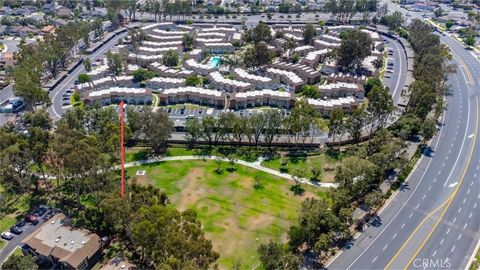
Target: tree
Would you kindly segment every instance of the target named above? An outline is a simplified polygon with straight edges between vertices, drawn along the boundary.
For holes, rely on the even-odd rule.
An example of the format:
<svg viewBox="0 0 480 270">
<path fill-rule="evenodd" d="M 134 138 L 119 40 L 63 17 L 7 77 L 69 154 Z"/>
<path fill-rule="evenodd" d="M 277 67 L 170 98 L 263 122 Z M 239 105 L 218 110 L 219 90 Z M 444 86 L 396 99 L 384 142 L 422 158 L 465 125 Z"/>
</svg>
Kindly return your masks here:
<svg viewBox="0 0 480 270">
<path fill-rule="evenodd" d="M 335 178 L 335 180 L 339 185 L 339 187 L 344 188 L 352 198 L 358 198 L 367 192 L 372 184 L 374 184 L 377 182 L 376 173 L 377 169 L 375 165 L 368 160 L 364 159 L 354 156 L 343 159 L 341 165 L 337 167 Z"/>
<path fill-rule="evenodd" d="M 265 142 L 268 146 L 270 148 L 275 136 L 279 135 L 281 127 L 282 121 L 282 117 L 279 111 L 277 110 L 270 110 L 265 113 L 265 119 L 266 123 L 264 129 L 264 138 Z"/>
<path fill-rule="evenodd" d="M 168 50 L 164 55 L 163 62 L 166 66 L 173 67 L 178 65 L 179 57 L 178 52 L 177 52 L 174 50 Z"/>
<path fill-rule="evenodd" d="M 123 67 L 123 58 L 120 54 L 116 53 L 111 53 L 110 51 L 106 53 L 107 59 L 107 63 L 109 70 L 113 75 L 117 76 L 121 74 Z"/>
<path fill-rule="evenodd" d="M 382 18 L 381 23 L 385 24 L 390 30 L 394 31 L 398 29 L 403 25 L 404 21 L 404 19 L 402 13 L 398 11 L 396 11 L 391 14 L 392 15 L 387 15 Z"/>
<path fill-rule="evenodd" d="M 312 41 L 316 35 L 316 29 L 313 24 L 307 23 L 303 31 L 304 44 L 308 45 L 312 43 Z"/>
<path fill-rule="evenodd" d="M 35 261 L 34 257 L 30 255 L 21 255 L 13 254 L 2 264 L 1 269 L 4 270 L 25 270 L 30 269 L 34 270 L 39 268 Z"/>
<path fill-rule="evenodd" d="M 341 33 L 341 44 L 337 51 L 338 64 L 344 68 L 356 68 L 361 61 L 371 53 L 372 41 L 369 35 L 359 30 L 348 30 Z"/>
<path fill-rule="evenodd" d="M 133 74 L 134 80 L 138 82 L 144 82 L 155 77 L 155 73 L 154 72 L 147 69 L 141 68 L 138 69 L 133 72 Z"/>
<path fill-rule="evenodd" d="M 198 86 L 202 85 L 203 82 L 202 77 L 196 75 L 192 75 L 187 77 L 185 83 L 188 86 Z"/>
<path fill-rule="evenodd" d="M 269 49 L 267 44 L 264 42 L 260 42 L 251 47 L 249 47 L 246 51 L 244 57 L 244 64 L 248 67 L 257 67 L 268 64 L 270 63 L 273 57 L 273 52 Z"/>
<path fill-rule="evenodd" d="M 365 204 L 368 208 L 370 213 L 376 206 L 377 206 L 381 204 L 383 201 L 383 195 L 380 191 L 376 190 L 372 192 L 371 192 L 365 196 Z"/>
<path fill-rule="evenodd" d="M 367 120 L 370 125 L 370 135 L 377 129 L 385 127 L 387 121 L 394 108 L 393 102 L 390 94 L 388 88 L 378 87 L 380 86 L 374 86 L 371 90 L 367 96 L 369 101 L 366 109 L 367 113 Z"/>
<path fill-rule="evenodd" d="M 83 65 L 86 71 L 89 72 L 92 70 L 92 66 L 91 61 L 89 58 L 87 58 L 83 61 Z"/>
<path fill-rule="evenodd" d="M 475 37 L 471 36 L 468 37 L 464 39 L 466 40 L 464 40 L 466 45 L 470 47 L 474 46 L 476 42 L 476 41 Z"/>
<path fill-rule="evenodd" d="M 296 270 L 300 267 L 301 261 L 299 257 L 291 253 L 281 245 L 277 243 L 271 241 L 267 244 L 261 244 L 258 248 L 257 252 L 259 253 L 260 257 L 260 261 L 264 269 L 269 270 L 283 269 L 288 270 Z"/>
<path fill-rule="evenodd" d="M 332 138 L 332 144 L 334 144 L 335 143 L 337 138 L 343 134 L 345 130 L 345 120 L 344 122 L 345 115 L 343 110 L 341 109 L 335 109 L 330 113 L 329 117 L 329 121 L 328 125 L 329 131 L 328 137 Z"/>
<path fill-rule="evenodd" d="M 424 140 L 428 140 L 432 138 L 436 134 L 437 130 L 437 121 L 433 118 L 430 117 L 425 120 L 423 125 L 422 134 L 424 138 Z"/>
<path fill-rule="evenodd" d="M 186 33 L 183 35 L 182 44 L 184 51 L 188 51 L 192 50 L 195 46 L 196 38 L 194 34 Z"/>
<path fill-rule="evenodd" d="M 435 17 L 438 18 L 442 16 L 443 16 L 444 12 L 444 10 L 440 7 L 436 9 L 435 8 L 434 13 Z"/>
<path fill-rule="evenodd" d="M 455 23 L 453 20 L 448 20 L 445 24 L 446 28 L 449 29 L 456 24 Z"/>
<path fill-rule="evenodd" d="M 78 81 L 79 83 L 83 83 L 90 82 L 91 80 L 89 75 L 84 73 L 80 74 L 78 76 Z"/>
<path fill-rule="evenodd" d="M 353 141 L 354 142 L 358 142 L 361 136 L 362 129 L 364 128 L 366 120 L 365 117 L 365 111 L 363 107 L 357 107 L 351 114 L 348 119 L 346 123 L 346 128 L 348 132 L 350 137 Z"/>
<path fill-rule="evenodd" d="M 147 144 L 151 147 L 152 151 L 156 154 L 162 153 L 166 150 L 167 146 L 167 141 L 171 136 L 174 129 L 173 123 L 165 112 L 159 110 L 154 113 L 152 110 L 146 109 L 142 116 L 142 133 L 144 133 Z"/>
<path fill-rule="evenodd" d="M 185 137 L 190 147 L 193 147 L 198 140 L 201 136 L 201 124 L 197 117 L 192 119 L 187 119 L 185 129 L 186 132 Z"/>
<path fill-rule="evenodd" d="M 252 33 L 252 38 L 254 42 L 255 43 L 264 42 L 268 43 L 271 41 L 272 37 L 271 29 L 270 28 L 267 24 L 263 22 L 260 22 L 253 28 Z"/>
<path fill-rule="evenodd" d="M 320 167 L 315 167 L 317 166 L 313 167 L 310 170 L 312 174 L 311 180 L 314 181 L 319 181 L 322 173 L 322 168 Z"/>
<path fill-rule="evenodd" d="M 365 94 L 368 95 L 368 92 L 375 86 L 383 87 L 383 85 L 381 79 L 378 77 L 371 77 L 370 76 L 364 84 L 364 86 Z"/>
</svg>

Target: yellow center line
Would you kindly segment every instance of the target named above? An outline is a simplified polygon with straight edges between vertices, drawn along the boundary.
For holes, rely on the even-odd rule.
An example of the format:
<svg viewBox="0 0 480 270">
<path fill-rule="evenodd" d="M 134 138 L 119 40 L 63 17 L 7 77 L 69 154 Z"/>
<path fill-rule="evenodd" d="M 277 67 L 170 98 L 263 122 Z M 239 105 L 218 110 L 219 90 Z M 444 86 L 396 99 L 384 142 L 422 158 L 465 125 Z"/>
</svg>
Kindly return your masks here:
<svg viewBox="0 0 480 270">
<path fill-rule="evenodd" d="M 476 144 L 479 125 L 479 121 L 478 114 L 479 116 L 478 98 L 476 98 L 477 118 L 475 131 L 473 139 L 474 139 L 474 143 L 468 159 L 467 165 L 465 168 L 459 181 L 451 195 L 438 207 L 425 217 L 421 222 L 415 229 L 397 252 L 392 258 L 386 266 L 385 269 L 390 268 L 394 261 L 404 249 L 408 244 L 413 237 L 423 224 L 436 212 L 446 205 L 445 209 L 443 211 L 437 219 L 434 225 L 430 230 L 427 236 L 420 245 L 403 269 L 407 269 L 408 267 L 416 257 L 421 250 L 429 239 L 440 222 L 443 218 L 449 208 L 459 189 L 464 179 L 471 162 L 474 152 Z"/>
<path fill-rule="evenodd" d="M 455 56 L 456 60 L 460 63 L 460 65 L 467 75 L 468 79 L 467 78 L 467 83 L 471 84 L 472 85 L 474 84 L 474 80 L 472 75 L 470 71 L 467 67 L 464 61 L 459 57 Z"/>
</svg>

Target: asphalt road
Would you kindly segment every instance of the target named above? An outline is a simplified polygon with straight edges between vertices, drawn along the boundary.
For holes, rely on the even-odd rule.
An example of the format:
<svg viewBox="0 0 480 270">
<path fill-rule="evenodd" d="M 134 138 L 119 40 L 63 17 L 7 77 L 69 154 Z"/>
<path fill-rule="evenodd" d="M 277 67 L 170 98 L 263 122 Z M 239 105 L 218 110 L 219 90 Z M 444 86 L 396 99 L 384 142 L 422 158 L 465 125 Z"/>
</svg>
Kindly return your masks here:
<svg viewBox="0 0 480 270">
<path fill-rule="evenodd" d="M 442 36 L 442 41 L 450 47 L 454 57 L 453 61 L 458 67 L 448 81 L 452 93 L 446 97 L 447 106 L 439 133 L 433 140 L 429 154 L 425 155 L 408 180 L 408 186 L 397 194 L 386 208 L 379 215 L 383 224 L 378 227 L 370 227 L 355 240 L 352 247 L 340 254 L 327 268 L 332 269 L 398 269 L 409 268 L 436 269 L 441 268 L 464 269 L 479 239 L 480 213 L 477 208 L 480 203 L 479 167 L 480 155 L 478 132 L 479 121 L 480 63 L 459 43 L 446 36 Z M 390 6 L 390 10 L 396 7 Z"/>
<path fill-rule="evenodd" d="M 2 241 L 6 241 L 8 243 L 7 244 L 4 248 L 0 250 L 0 264 L 4 262 L 13 251 L 18 247 L 22 246 L 21 242 L 28 236 L 36 229 L 42 225 L 45 221 L 43 218 L 40 218 L 38 224 L 34 225 L 30 223 L 26 223 L 22 228 L 23 232 L 19 235 L 15 235 L 11 240 L 7 241 L 2 239 Z"/>
<path fill-rule="evenodd" d="M 67 78 L 54 89 L 49 94 L 53 105 L 48 108 L 48 111 L 50 115 L 54 120 L 58 120 L 65 111 L 62 105 L 63 102 L 62 97 L 66 90 L 73 87 L 75 81 L 78 77 L 78 75 L 85 72 L 83 65 L 80 65 Z M 125 32 L 115 37 L 104 45 L 94 53 L 88 56 L 93 64 L 97 58 L 104 58 L 107 51 L 115 45 L 119 39 L 126 36 L 128 32 Z"/>
</svg>

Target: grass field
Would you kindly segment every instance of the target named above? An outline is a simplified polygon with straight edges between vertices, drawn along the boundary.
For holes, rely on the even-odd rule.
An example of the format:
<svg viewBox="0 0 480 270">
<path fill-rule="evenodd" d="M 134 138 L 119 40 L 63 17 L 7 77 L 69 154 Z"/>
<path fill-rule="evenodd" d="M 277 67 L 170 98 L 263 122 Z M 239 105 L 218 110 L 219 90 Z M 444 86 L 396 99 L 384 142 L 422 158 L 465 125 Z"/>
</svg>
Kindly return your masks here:
<svg viewBox="0 0 480 270">
<path fill-rule="evenodd" d="M 288 162 L 286 166 L 288 170 L 287 173 L 293 173 L 293 171 L 298 169 L 306 173 L 306 178 L 309 179 L 312 177 L 311 169 L 314 167 L 318 168 L 322 168 L 322 172 L 319 181 L 324 182 L 334 182 L 335 170 L 337 160 L 325 154 L 320 154 L 320 155 L 301 157 L 287 157 Z M 281 164 L 281 158 L 276 158 L 274 159 L 266 160 L 262 162 L 262 166 L 277 170 L 280 170 Z"/>
<path fill-rule="evenodd" d="M 127 169 L 128 175 L 135 179 L 138 183 L 151 184 L 159 187 L 167 193 L 173 204 L 180 210 L 191 208 L 195 209 L 203 225 L 208 238 L 212 240 L 214 248 L 221 256 L 218 262 L 221 269 L 231 269 L 234 263 L 240 261 L 243 269 L 251 269 L 259 263 L 256 249 L 260 243 L 265 243 L 272 239 L 285 242 L 286 233 L 290 225 L 296 220 L 297 214 L 301 201 L 308 197 L 324 196 L 324 192 L 309 186 L 305 186 L 305 195 L 296 197 L 289 189 L 291 183 L 286 180 L 274 177 L 269 174 L 238 165 L 233 173 L 227 171 L 228 163 L 222 163 L 223 172 L 219 174 L 215 172 L 218 164 L 214 161 L 198 161 L 172 161 L 140 166 Z M 260 176 L 263 187 L 257 191 L 254 187 L 254 176 Z M 145 170 L 146 176 L 135 176 L 137 170 Z"/>
</svg>

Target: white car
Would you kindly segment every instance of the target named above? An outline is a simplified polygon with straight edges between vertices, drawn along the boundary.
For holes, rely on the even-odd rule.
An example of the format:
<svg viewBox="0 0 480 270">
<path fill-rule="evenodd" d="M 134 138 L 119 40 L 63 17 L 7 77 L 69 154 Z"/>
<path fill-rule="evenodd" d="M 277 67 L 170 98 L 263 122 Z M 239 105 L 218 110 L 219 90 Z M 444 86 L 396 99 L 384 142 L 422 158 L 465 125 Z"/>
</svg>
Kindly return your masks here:
<svg viewBox="0 0 480 270">
<path fill-rule="evenodd" d="M 11 240 L 14 236 L 14 234 L 10 232 L 4 232 L 1 234 L 1 238 L 5 239 L 6 240 Z"/>
</svg>

